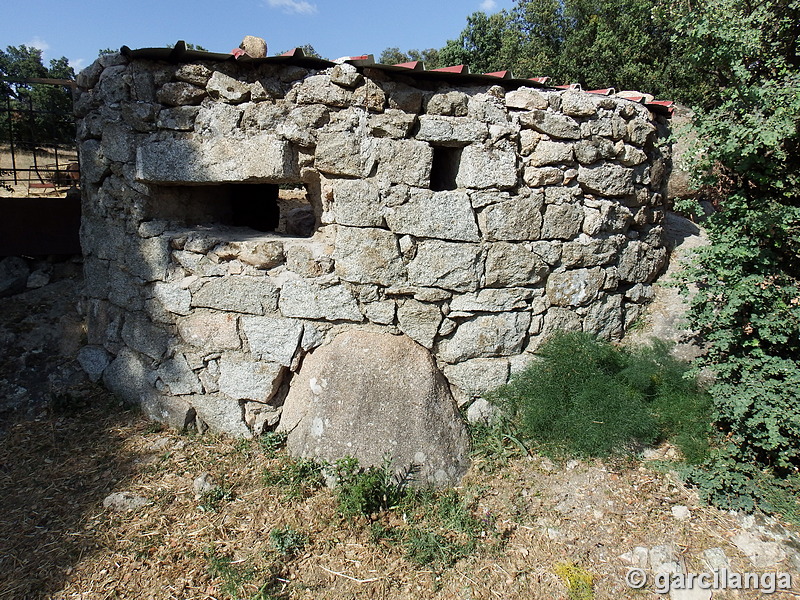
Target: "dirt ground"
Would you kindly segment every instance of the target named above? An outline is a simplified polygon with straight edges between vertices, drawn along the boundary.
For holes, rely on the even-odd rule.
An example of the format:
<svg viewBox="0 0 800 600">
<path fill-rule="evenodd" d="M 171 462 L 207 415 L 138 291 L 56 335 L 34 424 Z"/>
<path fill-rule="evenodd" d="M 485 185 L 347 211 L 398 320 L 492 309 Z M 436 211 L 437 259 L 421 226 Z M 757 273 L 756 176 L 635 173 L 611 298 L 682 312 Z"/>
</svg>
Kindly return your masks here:
<svg viewBox="0 0 800 600">
<path fill-rule="evenodd" d="M 703 506 L 674 476 L 640 461 L 555 464 L 539 456 L 511 458 L 505 465 L 477 460 L 458 492 L 482 524 L 476 551 L 448 567 L 422 566 L 408 559 L 403 546 L 372 537 L 367 521 L 346 519 L 337 513 L 333 492 L 322 488 L 304 499 L 288 500 L 282 487 L 264 484 L 264 473 L 281 465 L 282 454 L 271 455 L 257 442 L 170 432 L 115 404 L 101 388 L 93 388 L 35 420 L 19 421 L 5 432 L 0 449 L 0 599 L 105 599 L 340 598 L 534 599 L 575 598 L 555 572 L 559 564 L 572 563 L 594 575 L 594 598 L 662 598 L 651 591 L 632 590 L 624 583 L 629 564 L 619 557 L 635 548 L 675 543 L 686 572 L 707 572 L 701 551 L 720 547 L 738 572 L 758 572 L 730 541 L 742 527 L 737 516 Z M 270 541 L 270 531 L 288 526 L 309 540 L 298 557 L 281 557 Z M 103 507 L 104 497 L 120 490 L 147 499 L 145 507 L 120 513 Z M 194 491 L 194 480 L 206 472 L 226 494 L 211 507 Z M 776 598 L 798 598 L 797 576 L 788 557 L 776 570 L 795 572 L 795 591 L 772 595 Z M 384 526 L 402 525 L 404 515 L 393 512 L 377 518 Z M 757 592 L 714 593 L 714 598 L 758 598 Z M 685 505 L 690 516 L 679 521 L 671 509 Z M 228 571 L 213 570 L 214 561 L 222 557 Z M 256 594 L 263 585 L 271 594 Z"/>
<path fill-rule="evenodd" d="M 419 563 L 392 532 L 404 531 L 415 518 L 408 508 L 399 508 L 367 520 L 341 517 L 333 490 L 321 488 L 300 499 L 288 499 L 286 486 L 265 482 L 265 474 L 279 472 L 287 458 L 256 440 L 235 440 L 222 436 L 187 434 L 166 430 L 118 404 L 104 389 L 78 377 L 72 356 L 81 342 L 81 328 L 75 309 L 81 287 L 74 262 L 55 267 L 52 284 L 0 301 L 0 378 L 8 383 L 4 395 L 18 388 L 41 392 L 36 403 L 7 404 L 0 430 L 0 600 L 210 599 L 415 599 L 602 600 L 658 598 L 652 572 L 644 590 L 633 589 L 625 583 L 634 549 L 650 554 L 673 543 L 679 568 L 692 573 L 708 572 L 704 551 L 723 552 L 734 573 L 788 572 L 794 576 L 794 587 L 768 597 L 779 599 L 800 598 L 800 545 L 778 544 L 749 518 L 703 506 L 672 471 L 674 451 L 666 446 L 650 453 L 648 460 L 555 463 L 543 457 L 517 454 L 502 460 L 477 456 L 457 495 L 478 525 L 471 533 L 477 542 L 453 563 Z M 778 553 L 777 561 L 757 567 L 736 541 L 743 535 L 755 536 L 764 549 Z M 275 531 L 293 531 L 304 540 L 297 554 L 281 554 L 275 542 Z M 142 505 L 122 511 L 104 506 L 104 499 L 123 491 Z M 591 589 L 568 588 L 564 567 L 594 577 Z M 760 598 L 758 590 L 713 592 L 713 598 Z M 800 541 L 800 528 L 773 522 L 769 530 Z M 211 491 L 199 496 L 195 488 L 197 478 L 213 481 Z M 673 590 L 672 598 L 708 599 L 707 595 L 681 595 Z"/>
</svg>

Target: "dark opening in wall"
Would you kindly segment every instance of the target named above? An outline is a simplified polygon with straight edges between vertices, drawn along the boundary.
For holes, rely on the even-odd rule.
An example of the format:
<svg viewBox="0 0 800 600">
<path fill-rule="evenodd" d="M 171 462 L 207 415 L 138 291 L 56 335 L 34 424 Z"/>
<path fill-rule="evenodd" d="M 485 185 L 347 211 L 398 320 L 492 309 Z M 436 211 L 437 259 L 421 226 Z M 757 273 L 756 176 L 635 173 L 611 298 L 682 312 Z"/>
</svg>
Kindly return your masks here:
<svg viewBox="0 0 800 600">
<path fill-rule="evenodd" d="M 317 229 L 317 221 L 304 184 L 227 183 L 189 186 L 160 186 L 154 194 L 150 218 L 161 219 L 187 226 L 215 224 L 238 227 L 246 227 L 259 232 L 274 232 L 299 237 L 311 237 Z"/>
<path fill-rule="evenodd" d="M 457 188 L 456 179 L 458 172 L 463 148 L 457 147 L 434 146 L 431 175 L 431 189 L 435 191 L 453 190 Z"/>
<path fill-rule="evenodd" d="M 267 232 L 276 230 L 280 220 L 280 212 L 278 203 L 279 191 L 279 186 L 274 184 L 229 184 L 231 216 L 230 217 L 230 225 L 249 227 L 258 231 Z"/>
</svg>

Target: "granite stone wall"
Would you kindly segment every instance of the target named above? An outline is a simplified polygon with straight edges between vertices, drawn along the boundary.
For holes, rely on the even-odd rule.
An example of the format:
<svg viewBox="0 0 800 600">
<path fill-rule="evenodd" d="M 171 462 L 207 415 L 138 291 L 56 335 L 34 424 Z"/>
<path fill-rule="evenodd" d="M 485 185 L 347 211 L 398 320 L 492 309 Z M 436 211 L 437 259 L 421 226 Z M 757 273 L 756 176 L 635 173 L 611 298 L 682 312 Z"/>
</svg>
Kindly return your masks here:
<svg viewBox="0 0 800 600">
<path fill-rule="evenodd" d="M 246 437 L 277 426 L 289 386 L 305 355 L 343 331 L 358 329 L 404 334 L 431 352 L 459 404 L 470 405 L 524 364 L 548 334 L 558 330 L 581 330 L 618 340 L 652 295 L 650 285 L 667 259 L 661 227 L 669 155 L 666 122 L 634 101 L 578 91 L 495 85 L 453 87 L 452 82 L 420 81 L 388 71 L 342 64 L 320 71 L 284 63 L 193 62 L 179 65 L 107 54 L 79 75 L 77 103 L 83 198 L 82 244 L 85 257 L 88 344 L 79 355 L 84 368 L 122 398 L 140 404 L 151 417 L 181 428 L 191 424 Z"/>
</svg>

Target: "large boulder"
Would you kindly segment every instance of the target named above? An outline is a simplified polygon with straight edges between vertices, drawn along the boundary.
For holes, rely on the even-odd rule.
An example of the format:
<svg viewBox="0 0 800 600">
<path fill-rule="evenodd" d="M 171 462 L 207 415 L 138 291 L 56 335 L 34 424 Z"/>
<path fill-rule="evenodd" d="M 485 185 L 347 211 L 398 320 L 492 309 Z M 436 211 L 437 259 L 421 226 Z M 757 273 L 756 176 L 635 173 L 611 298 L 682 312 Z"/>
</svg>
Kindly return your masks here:
<svg viewBox="0 0 800 600">
<path fill-rule="evenodd" d="M 429 352 L 408 337 L 365 331 L 349 331 L 339 335 L 329 344 L 319 348 L 305 358 L 302 368 L 293 381 L 285 403 L 279 429 L 288 433 L 287 449 L 292 456 L 334 461 L 349 456 L 356 457 L 362 466 L 381 465 L 387 457 L 396 472 L 413 472 L 412 484 L 441 486 L 456 485 L 467 470 L 469 445 L 467 430 L 449 390 L 448 384 Z"/>
</svg>

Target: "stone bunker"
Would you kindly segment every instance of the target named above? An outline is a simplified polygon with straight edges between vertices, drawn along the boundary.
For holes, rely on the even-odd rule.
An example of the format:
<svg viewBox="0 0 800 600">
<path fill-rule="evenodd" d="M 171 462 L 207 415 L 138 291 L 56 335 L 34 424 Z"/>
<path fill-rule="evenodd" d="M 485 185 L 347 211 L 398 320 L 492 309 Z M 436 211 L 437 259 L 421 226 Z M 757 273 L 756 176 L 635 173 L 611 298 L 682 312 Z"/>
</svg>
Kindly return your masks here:
<svg viewBox="0 0 800 600">
<path fill-rule="evenodd" d="M 278 427 L 289 431 L 291 452 L 333 459 L 351 453 L 374 465 L 384 453 L 400 468 L 414 462 L 422 480 L 442 484 L 457 481 L 466 469 L 467 438 L 456 405 L 477 419 L 486 406 L 482 396 L 523 366 L 550 332 L 578 329 L 616 340 L 640 314 L 667 255 L 663 240 L 664 192 L 669 166 L 666 120 L 659 106 L 577 89 L 548 88 L 536 81 L 372 64 L 363 58 L 333 63 L 292 53 L 278 57 L 236 60 L 226 55 L 167 49 L 124 50 L 101 58 L 79 75 L 77 101 L 83 197 L 82 244 L 85 258 L 88 340 L 79 357 L 83 367 L 125 401 L 139 404 L 150 417 L 177 427 L 197 426 L 248 438 Z M 378 441 L 360 443 L 375 431 Z M 425 429 L 425 441 L 411 434 Z M 331 442 L 329 431 L 345 438 Z"/>
</svg>

